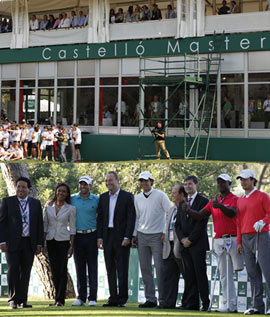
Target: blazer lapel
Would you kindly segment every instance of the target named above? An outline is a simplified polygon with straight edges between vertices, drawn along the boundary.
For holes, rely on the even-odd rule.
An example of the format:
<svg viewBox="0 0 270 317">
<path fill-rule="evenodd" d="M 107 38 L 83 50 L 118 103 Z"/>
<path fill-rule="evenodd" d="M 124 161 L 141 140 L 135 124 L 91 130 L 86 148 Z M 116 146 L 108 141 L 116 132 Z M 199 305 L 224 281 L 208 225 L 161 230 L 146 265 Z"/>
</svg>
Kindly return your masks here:
<svg viewBox="0 0 270 317">
<path fill-rule="evenodd" d="M 28 196 L 28 200 L 29 214 L 29 233 L 31 238 L 32 234 L 31 236 L 32 233 L 32 229 L 33 219 L 33 201 L 30 196 L 29 198 Z"/>
<path fill-rule="evenodd" d="M 22 218 L 20 208 L 19 201 L 17 196 L 16 195 L 14 200 L 15 206 L 15 211 L 19 219 L 22 221 Z"/>
<path fill-rule="evenodd" d="M 122 192 L 121 189 L 120 189 L 117 199 L 114 212 L 114 217 L 113 221 L 114 221 L 116 213 L 117 213 L 118 207 L 120 203 L 119 201 L 120 201 Z"/>
<path fill-rule="evenodd" d="M 171 221 L 172 219 L 174 208 L 176 206 L 172 206 L 174 207 L 170 208 L 168 215 L 168 220 L 167 229 L 168 237 L 170 234 L 170 229 L 169 231 Z"/>
<path fill-rule="evenodd" d="M 109 190 L 107 193 L 106 192 L 104 196 L 105 202 L 105 207 L 106 205 L 105 211 L 105 215 L 104 215 L 106 218 L 106 223 L 109 223 L 109 199 L 110 201 L 109 196 L 110 198 L 109 194 Z"/>
<path fill-rule="evenodd" d="M 196 210 L 196 207 L 198 203 L 199 197 L 199 195 L 198 192 L 194 200 L 193 201 L 193 202 L 191 206 L 192 209 Z"/>
</svg>

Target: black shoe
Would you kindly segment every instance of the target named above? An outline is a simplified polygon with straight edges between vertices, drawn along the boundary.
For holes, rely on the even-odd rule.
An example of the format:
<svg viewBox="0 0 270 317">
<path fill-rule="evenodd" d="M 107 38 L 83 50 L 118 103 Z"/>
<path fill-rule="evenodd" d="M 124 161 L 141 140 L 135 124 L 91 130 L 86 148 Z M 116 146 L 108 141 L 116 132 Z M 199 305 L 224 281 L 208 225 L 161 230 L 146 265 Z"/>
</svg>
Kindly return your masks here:
<svg viewBox="0 0 270 317">
<path fill-rule="evenodd" d="M 203 306 L 201 309 L 201 311 L 207 312 L 208 311 L 208 307 L 210 306 L 205 307 L 207 306 Z"/>
<path fill-rule="evenodd" d="M 52 307 L 50 306 L 56 306 L 56 302 L 52 303 L 51 302 L 48 306 Z"/>
<path fill-rule="evenodd" d="M 63 307 L 64 305 L 64 304 L 60 302 L 56 302 L 55 306 L 59 307 Z"/>
<path fill-rule="evenodd" d="M 184 311 L 185 310 L 194 310 L 199 311 L 200 310 L 199 307 L 195 306 L 180 306 L 179 309 Z"/>
<path fill-rule="evenodd" d="M 10 305 L 10 309 L 17 309 L 18 307 L 17 303 L 13 302 L 10 302 L 9 305 Z"/>
<path fill-rule="evenodd" d="M 103 303 L 103 307 L 116 307 L 119 305 L 116 303 L 108 302 L 104 304 Z"/>
<path fill-rule="evenodd" d="M 126 305 L 124 304 L 118 304 L 117 307 L 126 307 Z"/>
<path fill-rule="evenodd" d="M 141 308 L 153 308 L 157 306 L 157 303 L 152 302 L 148 301 L 144 302 L 146 303 L 141 304 L 140 303 L 138 307 Z"/>
<path fill-rule="evenodd" d="M 27 302 L 23 303 L 19 306 L 22 308 L 32 308 L 32 305 L 28 304 L 27 303 Z"/>
<path fill-rule="evenodd" d="M 155 308 L 159 309 L 174 309 L 177 307 L 168 305 L 162 304 L 164 305 L 160 305 Z"/>
</svg>

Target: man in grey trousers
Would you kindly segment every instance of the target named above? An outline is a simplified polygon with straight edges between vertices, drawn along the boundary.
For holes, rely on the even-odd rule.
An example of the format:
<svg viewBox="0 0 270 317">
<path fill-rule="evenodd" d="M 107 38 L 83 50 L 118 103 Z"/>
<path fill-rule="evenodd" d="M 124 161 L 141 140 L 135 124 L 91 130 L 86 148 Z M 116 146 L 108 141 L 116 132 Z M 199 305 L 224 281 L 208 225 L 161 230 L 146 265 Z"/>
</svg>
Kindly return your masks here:
<svg viewBox="0 0 270 317">
<path fill-rule="evenodd" d="M 252 301 L 252 306 L 243 313 L 246 315 L 261 314 L 265 314 L 265 305 L 263 299 L 263 290 L 262 275 L 264 276 L 266 284 L 266 291 L 267 299 L 270 300 L 270 271 L 269 267 L 270 255 L 270 237 L 269 233 L 270 215 L 270 199 L 268 194 L 256 189 L 257 180 L 254 172 L 250 169 L 246 169 L 241 171 L 237 179 L 240 179 L 241 185 L 245 193 L 237 201 L 237 242 L 238 244 L 237 249 L 238 253 L 243 253 L 247 271 L 251 283 Z M 268 309 L 265 315 L 270 315 L 270 309 Z"/>
<path fill-rule="evenodd" d="M 157 299 L 155 295 L 155 285 L 152 270 L 152 258 L 154 258 L 154 263 L 156 271 L 157 281 L 159 296 L 159 303 L 162 307 L 164 300 L 164 295 L 162 281 L 162 247 L 164 238 L 165 226 L 165 219 L 166 211 L 171 208 L 171 203 L 167 195 L 163 192 L 152 188 L 154 181 L 150 172 L 146 171 L 139 174 L 139 182 L 143 192 L 135 196 L 136 221 L 134 236 L 137 234 L 138 244 L 138 250 L 139 260 L 144 286 L 146 301 L 145 303 L 139 305 L 140 308 L 151 308 L 157 306 Z"/>
</svg>

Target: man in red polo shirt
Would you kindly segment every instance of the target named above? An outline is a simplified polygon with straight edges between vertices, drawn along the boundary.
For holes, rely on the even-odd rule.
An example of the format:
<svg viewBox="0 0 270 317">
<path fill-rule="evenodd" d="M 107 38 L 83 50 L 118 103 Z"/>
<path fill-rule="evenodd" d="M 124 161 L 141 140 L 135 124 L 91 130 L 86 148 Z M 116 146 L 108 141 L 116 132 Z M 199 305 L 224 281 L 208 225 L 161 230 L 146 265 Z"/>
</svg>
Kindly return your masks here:
<svg viewBox="0 0 270 317">
<path fill-rule="evenodd" d="M 220 277 L 223 293 L 223 307 L 217 310 L 219 312 L 237 312 L 237 299 L 233 277 L 233 270 L 238 271 L 243 269 L 243 259 L 241 254 L 237 254 L 237 243 L 236 238 L 237 232 L 236 211 L 237 199 L 239 198 L 230 192 L 231 179 L 229 175 L 225 174 L 222 174 L 217 177 L 217 187 L 220 193 L 219 197 L 209 202 L 203 209 L 198 212 L 194 212 L 188 208 L 186 210 L 188 214 L 198 220 L 208 216 L 212 214 L 215 235 L 213 249 L 219 256 L 219 265 Z"/>
<path fill-rule="evenodd" d="M 266 292 L 268 300 L 270 299 L 270 238 L 269 234 L 270 212 L 270 199 L 268 195 L 255 188 L 257 181 L 255 174 L 252 170 L 246 169 L 241 171 L 240 175 L 236 178 L 241 180 L 241 185 L 245 192 L 245 194 L 238 199 L 237 204 L 238 221 L 237 224 L 237 247 L 238 253 L 243 253 L 247 271 L 250 280 L 253 303 L 253 307 L 249 308 L 244 314 L 250 315 L 257 314 L 264 314 L 265 310 L 265 306 L 263 300 L 263 294 L 262 273 L 266 282 Z M 265 314 L 270 315 L 270 308 Z"/>
</svg>

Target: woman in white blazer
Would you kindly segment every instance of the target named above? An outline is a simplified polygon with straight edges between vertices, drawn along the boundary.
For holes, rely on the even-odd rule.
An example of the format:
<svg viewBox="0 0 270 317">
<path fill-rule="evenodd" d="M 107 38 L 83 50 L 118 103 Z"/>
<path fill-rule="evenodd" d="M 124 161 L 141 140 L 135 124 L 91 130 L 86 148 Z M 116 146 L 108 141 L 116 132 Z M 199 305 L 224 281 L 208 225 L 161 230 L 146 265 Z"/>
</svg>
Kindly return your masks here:
<svg viewBox="0 0 270 317">
<path fill-rule="evenodd" d="M 76 232 L 76 208 L 70 204 L 70 189 L 68 185 L 63 182 L 56 187 L 54 198 L 50 202 L 46 204 L 44 212 L 44 230 L 45 244 L 47 248 L 52 274 L 53 281 L 55 288 L 55 302 L 49 306 L 64 306 L 67 281 L 67 266 L 68 258 L 72 257 L 74 240 Z"/>
</svg>

